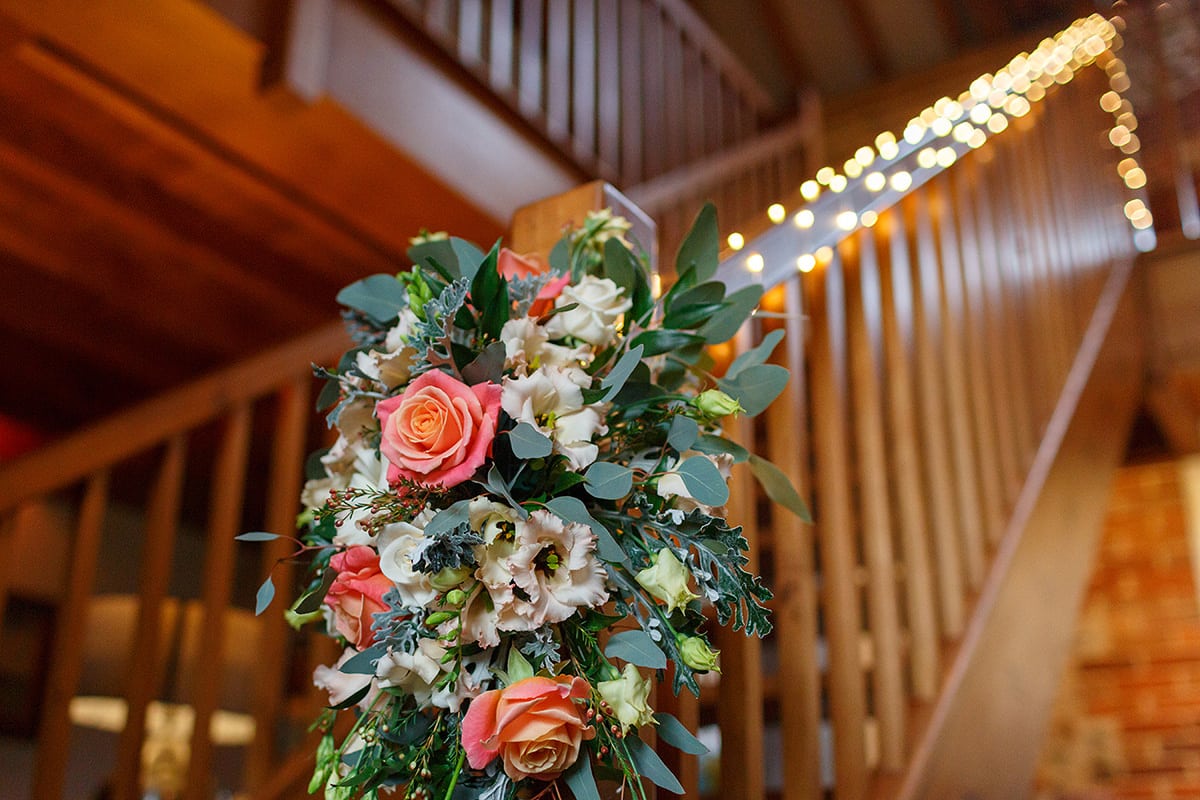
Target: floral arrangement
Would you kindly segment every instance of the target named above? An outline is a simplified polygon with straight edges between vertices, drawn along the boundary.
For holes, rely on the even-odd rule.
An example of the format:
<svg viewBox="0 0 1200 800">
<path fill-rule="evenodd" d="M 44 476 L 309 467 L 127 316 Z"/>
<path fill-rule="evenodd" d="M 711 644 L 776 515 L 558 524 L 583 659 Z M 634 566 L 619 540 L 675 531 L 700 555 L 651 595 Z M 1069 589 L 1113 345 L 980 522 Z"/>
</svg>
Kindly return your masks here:
<svg viewBox="0 0 1200 800">
<path fill-rule="evenodd" d="M 543 260 L 496 246 L 487 254 L 462 239 L 426 234 L 413 241 L 411 271 L 367 277 L 338 294 L 355 345 L 334 369 L 317 369 L 328 382 L 319 402 L 338 434 L 335 445 L 311 459 L 298 550 L 312 557 L 311 585 L 286 614 L 294 625 L 317 622 L 345 646 L 337 664 L 318 668 L 314 681 L 329 693 L 330 707 L 316 723 L 322 733 L 310 792 L 323 788 L 327 798 L 509 798 L 573 794 L 577 800 L 598 799 L 597 779 L 613 781 L 644 798 L 643 778 L 681 794 L 679 781 L 636 733 L 653 725 L 660 740 L 695 755 L 704 747 L 677 719 L 649 707 L 651 686 L 670 677 L 675 691 L 699 692 L 696 674 L 718 669 L 719 659 L 706 634 L 705 603 L 713 606 L 716 623 L 761 636 L 770 631 L 766 587 L 745 570 L 747 541 L 722 518 L 731 465 L 746 461 L 772 498 L 804 516 L 803 503 L 781 471 L 723 436 L 720 422 L 731 414 L 760 412 L 781 392 L 788 371 L 765 362 L 783 334 L 774 332 L 715 377 L 705 347 L 730 339 L 758 304 L 761 287 L 727 293 L 714 278 L 719 257 L 715 213 L 707 206 L 680 249 L 672 288 L 656 298 L 645 256 L 630 243 L 629 222 L 606 211 L 592 214 Z M 259 614 L 276 592 L 269 577 L 258 592 Z M 343 711 L 354 721 L 339 738 L 334 723 Z M 262 541 L 275 535 L 253 532 L 240 538 Z"/>
</svg>

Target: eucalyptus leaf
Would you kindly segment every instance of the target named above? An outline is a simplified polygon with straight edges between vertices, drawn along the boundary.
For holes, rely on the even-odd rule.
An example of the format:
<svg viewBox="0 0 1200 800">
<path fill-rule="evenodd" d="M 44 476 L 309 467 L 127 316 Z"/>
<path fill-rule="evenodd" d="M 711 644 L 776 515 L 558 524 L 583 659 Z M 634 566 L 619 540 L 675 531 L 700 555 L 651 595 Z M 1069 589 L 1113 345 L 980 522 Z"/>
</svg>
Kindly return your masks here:
<svg viewBox="0 0 1200 800">
<path fill-rule="evenodd" d="M 281 537 L 277 534 L 261 531 L 254 531 L 245 533 L 235 536 L 236 540 L 248 542 L 261 542 L 272 541 Z"/>
<path fill-rule="evenodd" d="M 688 273 L 693 273 L 695 279 L 690 282 L 699 284 L 710 280 L 716 272 L 719 264 L 719 238 L 715 206 L 710 201 L 700 210 L 689 232 L 682 243 L 676 258 L 676 273 L 682 281 Z"/>
<path fill-rule="evenodd" d="M 722 506 L 729 500 L 729 490 L 725 479 L 711 460 L 703 456 L 694 456 L 681 462 L 676 468 L 691 496 L 699 503 L 710 506 Z"/>
<path fill-rule="evenodd" d="M 723 437 L 712 434 L 702 434 L 692 446 L 692 449 L 702 453 L 713 455 L 727 454 L 732 456 L 735 463 L 742 463 L 748 460 L 750 454 L 748 450 L 740 445 Z"/>
<path fill-rule="evenodd" d="M 552 441 L 534 427 L 526 422 L 522 422 L 509 432 L 510 445 L 516 458 L 529 459 L 542 458 L 550 455 L 553 449 Z"/>
<path fill-rule="evenodd" d="M 451 237 L 450 245 L 456 257 L 459 275 L 468 280 L 473 280 L 480 266 L 485 259 L 485 253 L 472 243 L 457 237 Z"/>
<path fill-rule="evenodd" d="M 702 335 L 667 329 L 652 329 L 640 333 L 632 340 L 635 347 L 640 346 L 644 348 L 643 355 L 647 357 L 678 350 L 691 345 L 706 341 Z"/>
<path fill-rule="evenodd" d="M 684 791 L 682 785 L 653 749 L 636 737 L 627 737 L 627 746 L 635 766 L 640 774 L 667 791 L 682 795 Z"/>
<path fill-rule="evenodd" d="M 784 336 L 784 330 L 775 330 L 767 334 L 757 346 L 739 355 L 732 363 L 725 373 L 725 379 L 733 379 L 744 369 L 765 363 Z"/>
<path fill-rule="evenodd" d="M 709 748 L 701 742 L 673 715 L 663 712 L 656 712 L 654 717 L 657 724 L 655 729 L 659 738 L 682 752 L 691 755 L 701 755 L 709 752 Z"/>
<path fill-rule="evenodd" d="M 347 674 L 374 675 L 376 671 L 376 663 L 387 651 L 386 646 L 382 644 L 376 644 L 368 649 L 358 652 L 339 667 L 340 671 Z"/>
<path fill-rule="evenodd" d="M 696 332 L 710 344 L 717 344 L 731 339 L 757 306 L 762 297 L 763 289 L 761 285 L 751 284 L 726 297 L 726 307 L 718 313 Z"/>
<path fill-rule="evenodd" d="M 628 556 L 609 530 L 601 523 L 592 517 L 583 502 L 577 498 L 569 496 L 558 496 L 547 502 L 546 507 L 553 513 L 564 520 L 589 526 L 597 537 L 597 554 L 606 561 L 630 565 Z"/>
<path fill-rule="evenodd" d="M 272 578 L 268 576 L 256 593 L 256 605 L 255 616 L 261 615 L 269 606 L 274 598 L 276 591 Z"/>
<path fill-rule="evenodd" d="M 699 425 L 694 419 L 681 415 L 677 415 L 672 419 L 667 438 L 667 443 L 678 452 L 681 453 L 691 448 L 696 442 L 699 437 Z"/>
<path fill-rule="evenodd" d="M 605 394 L 600 398 L 600 402 L 609 402 L 619 393 L 640 363 L 643 355 L 643 346 L 636 345 L 629 350 L 625 352 L 605 377 L 601 381 L 601 388 L 606 390 Z"/>
<path fill-rule="evenodd" d="M 592 773 L 590 757 L 586 750 L 581 750 L 575 762 L 564 774 L 564 779 L 575 800 L 601 800 L 595 779 Z"/>
<path fill-rule="evenodd" d="M 633 478 L 633 471 L 619 464 L 605 461 L 596 461 L 587 470 L 585 474 L 586 481 L 584 488 L 594 497 L 599 499 L 616 500 L 628 495 L 632 488 Z"/>
<path fill-rule="evenodd" d="M 766 494 L 772 501 L 781 505 L 790 510 L 805 522 L 813 522 L 809 509 L 786 474 L 771 462 L 759 456 L 751 454 L 749 458 L 750 468 Z"/>
<path fill-rule="evenodd" d="M 790 376 L 788 370 L 782 366 L 769 364 L 760 364 L 743 369 L 732 379 L 723 378 L 718 381 L 718 387 L 724 391 L 739 402 L 747 415 L 753 417 L 765 410 L 785 388 Z"/>
<path fill-rule="evenodd" d="M 644 630 L 637 629 L 619 632 L 610 637 L 604 651 L 605 656 L 611 659 L 621 659 L 639 666 L 654 669 L 664 669 L 667 663 L 666 655 Z"/>
<path fill-rule="evenodd" d="M 406 288 L 393 276 L 385 274 L 375 274 L 358 281 L 342 289 L 338 294 L 336 300 L 341 304 L 361 312 L 380 325 L 386 325 L 397 317 L 401 310 L 407 307 L 408 300 Z"/>
</svg>

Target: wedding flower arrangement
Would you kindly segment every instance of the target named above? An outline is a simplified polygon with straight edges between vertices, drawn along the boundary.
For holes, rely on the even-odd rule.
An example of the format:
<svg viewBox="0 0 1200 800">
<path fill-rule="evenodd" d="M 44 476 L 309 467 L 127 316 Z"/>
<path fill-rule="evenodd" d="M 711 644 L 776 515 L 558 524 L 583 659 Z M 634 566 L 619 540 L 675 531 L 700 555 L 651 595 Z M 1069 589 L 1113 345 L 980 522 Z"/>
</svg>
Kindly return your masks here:
<svg viewBox="0 0 1200 800">
<path fill-rule="evenodd" d="M 638 732 L 652 726 L 661 741 L 694 755 L 704 747 L 676 718 L 650 708 L 651 686 L 661 682 L 699 694 L 696 674 L 720 668 L 706 629 L 710 619 L 760 637 L 769 631 L 768 590 L 746 570 L 746 540 L 722 518 L 731 466 L 746 461 L 771 498 L 804 516 L 803 503 L 781 471 L 722 435 L 721 422 L 732 414 L 759 414 L 785 387 L 787 370 L 766 362 L 783 334 L 773 332 L 716 376 L 706 347 L 730 339 L 759 303 L 759 286 L 727 294 L 715 277 L 719 254 L 714 211 L 707 207 L 680 249 L 672 287 L 657 298 L 644 254 L 630 243 L 629 222 L 606 211 L 590 215 L 544 259 L 495 247 L 487 254 L 462 239 L 427 234 L 414 240 L 411 271 L 367 277 L 338 294 L 355 345 L 334 369 L 317 370 L 328 382 L 319 402 L 338 434 L 334 446 L 310 459 L 299 551 L 312 557 L 311 583 L 287 613 L 292 624 L 319 623 L 345 647 L 338 663 L 318 668 L 314 681 L 330 693 L 311 788 L 330 798 L 505 798 L 547 796 L 597 800 L 597 780 L 616 782 L 634 797 L 645 797 L 643 778 L 678 794 L 683 787 Z M 259 614 L 276 592 L 270 577 L 259 590 Z M 255 532 L 240 538 L 262 540 L 275 535 Z"/>
</svg>

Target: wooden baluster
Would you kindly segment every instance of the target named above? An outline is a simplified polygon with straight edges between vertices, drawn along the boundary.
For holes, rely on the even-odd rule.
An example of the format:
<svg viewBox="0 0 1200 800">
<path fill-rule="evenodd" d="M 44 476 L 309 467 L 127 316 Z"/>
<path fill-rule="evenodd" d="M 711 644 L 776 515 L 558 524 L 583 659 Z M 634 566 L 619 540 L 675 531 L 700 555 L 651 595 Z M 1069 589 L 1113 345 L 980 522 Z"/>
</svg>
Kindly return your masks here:
<svg viewBox="0 0 1200 800">
<path fill-rule="evenodd" d="M 621 121 L 622 103 L 621 46 L 620 7 L 615 4 L 601 4 L 597 21 L 597 57 L 598 63 L 597 86 L 598 97 L 597 114 L 597 155 L 600 174 L 607 179 L 620 182 L 621 174 Z"/>
<path fill-rule="evenodd" d="M 78 526 L 71 547 L 71 560 L 66 594 L 59 608 L 56 623 L 53 654 L 49 666 L 38 738 L 39 745 L 35 758 L 32 795 L 35 800 L 56 800 L 62 796 L 70 747 L 72 725 L 69 714 L 70 700 L 75 694 L 82 673 L 84 652 L 80 644 L 84 639 L 87 611 L 93 588 L 103 531 L 109 480 L 107 470 L 89 477 L 78 517 Z"/>
<path fill-rule="evenodd" d="M 168 590 L 185 463 L 186 441 L 182 433 L 167 442 L 147 506 L 140 586 L 140 602 L 136 633 L 128 671 L 128 687 L 126 691 L 127 714 L 125 726 L 120 735 L 113 781 L 115 800 L 132 800 L 140 795 L 141 750 L 144 738 L 147 707 L 159 690 L 163 677 L 159 672 L 159 640 L 162 624 L 161 609 Z"/>
<path fill-rule="evenodd" d="M 543 116 L 543 94 L 545 63 L 543 55 L 544 13 L 543 0 L 521 0 L 518 60 L 518 106 L 522 114 L 528 118 L 539 119 Z"/>
<path fill-rule="evenodd" d="M 745 631 L 719 627 L 714 634 L 720 645 L 722 670 L 720 687 L 721 699 L 717 711 L 721 734 L 720 773 L 721 777 L 721 797 L 733 800 L 757 800 L 766 796 L 763 753 L 763 680 L 760 639 L 746 636 Z M 758 572 L 758 533 L 756 519 L 756 486 L 747 466 L 741 464 L 734 469 L 730 483 L 729 520 L 742 527 L 742 533 L 749 545 L 748 562 L 743 569 L 754 574 Z M 744 416 L 726 424 L 726 433 L 743 447 L 752 448 L 754 440 L 752 421 Z M 754 326 L 747 323 L 735 339 L 739 352 L 749 349 Z"/>
<path fill-rule="evenodd" d="M 291 531 L 295 525 L 295 516 L 302 484 L 302 467 L 309 423 L 310 378 L 307 374 L 285 385 L 277 394 L 277 420 L 273 439 L 265 523 L 265 530 L 280 533 Z M 275 737 L 282 699 L 280 668 L 285 662 L 289 627 L 280 612 L 261 619 L 258 646 L 260 670 L 254 708 L 256 735 L 248 748 L 246 765 L 247 787 L 256 788 L 268 779 L 273 765 Z M 263 572 L 271 575 L 278 587 L 294 586 L 295 567 L 285 561 L 294 548 L 291 540 L 280 538 L 263 545 Z"/>
<path fill-rule="evenodd" d="M 1013 418 L 1014 396 L 1008 389 L 1002 355 L 1003 349 L 1000 330 L 1002 322 L 994 276 L 999 267 L 996 256 L 994 231 L 989 212 L 987 192 L 993 164 L 989 164 L 973 187 L 971 206 L 974 210 L 978 257 L 963 264 L 975 269 L 964 273 L 968 291 L 975 290 L 976 297 L 974 307 L 978 309 L 978 325 L 984 335 L 980 354 L 987 369 L 993 416 L 996 423 L 996 448 L 1003 478 L 1004 505 L 1007 510 L 1013 508 L 1024 477 L 1017 452 Z"/>
<path fill-rule="evenodd" d="M 561 146 L 569 147 L 571 114 L 571 39 L 562 32 L 570 30 L 570 3 L 560 0 L 546 4 L 546 43 L 547 59 L 543 76 L 546 95 L 545 107 L 547 131 L 550 138 Z"/>
<path fill-rule="evenodd" d="M 868 573 L 867 608 L 874 655 L 872 678 L 874 715 L 879 731 L 881 768 L 886 771 L 900 770 L 904 762 L 905 700 L 902 667 L 903 646 L 901 641 L 892 529 L 890 522 L 888 474 L 881 392 L 881 292 L 873 230 L 861 229 L 858 235 L 846 241 L 841 248 L 847 276 L 848 342 L 853 390 L 853 430 L 856 445 L 863 559 Z"/>
<path fill-rule="evenodd" d="M 842 265 L 837 255 L 825 268 L 807 274 L 803 287 L 809 303 L 812 332 L 810 356 L 817 520 L 815 530 L 820 542 L 825 630 L 829 656 L 828 682 L 830 715 L 834 734 L 834 773 L 839 800 L 857 800 L 865 795 L 867 779 L 865 731 L 866 712 L 864 678 L 860 659 L 861 633 L 854 518 L 852 509 L 847 418 L 849 402 Z"/>
<path fill-rule="evenodd" d="M 783 800 L 819 800 L 822 796 L 820 755 L 821 679 L 817 649 L 818 637 L 818 593 L 812 528 L 790 512 L 774 508 L 771 528 L 775 578 L 772 588 L 775 593 L 774 619 L 779 657 L 778 676 L 778 698 L 783 754 Z M 771 461 L 795 481 L 801 494 L 810 483 L 808 460 L 811 444 L 806 433 L 808 416 L 804 350 L 804 309 L 799 279 L 790 280 L 780 286 L 785 314 L 784 364 L 792 374 L 786 390 L 765 412 L 764 426 L 770 432 L 767 455 Z"/>
<path fill-rule="evenodd" d="M 666 154 L 668 147 L 666 108 L 666 87 L 664 73 L 664 57 L 665 37 L 662 13 L 656 3 L 650 2 L 643 5 L 641 46 L 641 59 L 643 86 L 639 94 L 641 98 L 641 109 L 644 125 L 642 133 L 643 167 L 643 179 L 650 179 L 668 170 L 668 162 Z"/>
<path fill-rule="evenodd" d="M 241 520 L 248 448 L 252 424 L 250 403 L 237 404 L 228 415 L 213 470 L 202 595 L 203 611 L 200 639 L 205 665 L 194 670 L 196 679 L 191 700 L 195 713 L 195 723 L 192 733 L 188 784 L 183 800 L 199 800 L 212 795 L 211 763 L 212 757 L 211 720 L 220 703 L 220 693 L 225 664 L 226 622 L 231 593 L 235 558 L 234 550 Z"/>
<path fill-rule="evenodd" d="M 938 304 L 938 269 L 936 248 L 927 197 L 919 192 L 905 200 L 906 211 L 912 215 L 916 251 L 913 265 L 914 333 L 926 483 L 939 587 L 944 614 L 942 628 L 946 635 L 956 638 L 961 634 L 963 623 L 964 566 L 958 538 L 959 521 L 954 480 L 950 464 L 941 362 L 936 344 L 941 341 L 941 323 Z M 972 572 L 965 576 L 973 587 L 982 576 Z M 958 596 L 954 602 L 947 595 Z"/>
<path fill-rule="evenodd" d="M 596 87 L 597 67 L 596 63 L 597 41 L 595 0 L 573 0 L 572 59 L 572 85 L 571 98 L 573 123 L 572 128 L 573 151 L 578 159 L 585 164 L 593 164 L 596 159 Z"/>
<path fill-rule="evenodd" d="M 642 78 L 642 45 L 643 17 L 641 9 L 642 0 L 620 0 L 619 46 L 620 50 L 620 93 L 622 101 L 620 111 L 620 173 L 623 187 L 634 185 L 647 176 L 643 168 L 642 148 L 644 108 Z"/>
<path fill-rule="evenodd" d="M 971 421 L 967 398 L 967 383 L 963 350 L 963 316 L 959 240 L 948 190 L 949 177 L 945 173 L 937 178 L 931 187 L 934 224 L 938 239 L 940 268 L 937 275 L 939 286 L 931 287 L 938 295 L 942 337 L 941 348 L 945 378 L 946 409 L 949 423 L 951 454 L 957 499 L 958 519 L 966 572 L 973 588 L 977 588 L 984 576 L 985 567 L 983 507 L 981 503 L 979 481 L 972 449 Z"/>
<path fill-rule="evenodd" d="M 971 188 L 975 173 L 973 160 L 965 163 L 952 176 L 954 205 L 960 233 L 959 273 L 945 279 L 955 284 L 962 321 L 961 328 L 965 350 L 964 354 L 973 420 L 974 451 L 978 461 L 981 494 L 988 542 L 994 547 L 1002 537 L 1007 519 L 1003 486 L 1003 475 L 1000 467 L 994 413 L 988 388 L 987 355 L 984 343 L 983 320 L 984 313 L 978 266 L 980 245 L 975 225 L 975 215 L 971 200 Z"/>
<path fill-rule="evenodd" d="M 906 226 L 900 209 L 889 209 L 881 217 L 876 227 L 888 238 L 888 246 L 881 261 L 882 336 L 886 369 L 886 406 L 892 441 L 892 459 L 889 472 L 895 488 L 900 547 L 903 560 L 912 690 L 917 699 L 929 702 L 935 695 L 940 681 L 938 617 L 934 594 L 935 585 L 928 545 L 928 522 L 921 480 L 921 458 L 913 376 L 913 315 Z M 952 608 L 942 610 L 943 616 L 953 616 Z"/>
<path fill-rule="evenodd" d="M 491 0 L 488 41 L 489 71 L 490 82 L 493 88 L 505 96 L 512 96 L 514 87 L 514 47 L 516 43 L 516 35 L 514 15 L 514 0 Z"/>
<path fill-rule="evenodd" d="M 479 69 L 483 67 L 485 18 L 482 3 L 468 0 L 458 3 L 457 49 L 459 62 L 470 69 Z"/>
</svg>

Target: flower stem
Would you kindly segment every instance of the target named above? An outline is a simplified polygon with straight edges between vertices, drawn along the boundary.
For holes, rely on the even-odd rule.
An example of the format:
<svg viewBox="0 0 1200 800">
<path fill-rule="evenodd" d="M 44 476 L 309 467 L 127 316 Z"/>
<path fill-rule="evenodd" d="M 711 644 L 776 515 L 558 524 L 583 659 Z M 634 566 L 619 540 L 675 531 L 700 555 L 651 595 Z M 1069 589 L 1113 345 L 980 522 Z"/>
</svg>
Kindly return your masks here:
<svg viewBox="0 0 1200 800">
<path fill-rule="evenodd" d="M 457 781 L 462 770 L 466 750 L 460 749 L 454 771 L 445 795 L 443 800 L 450 800 L 456 785 Z"/>
</svg>

